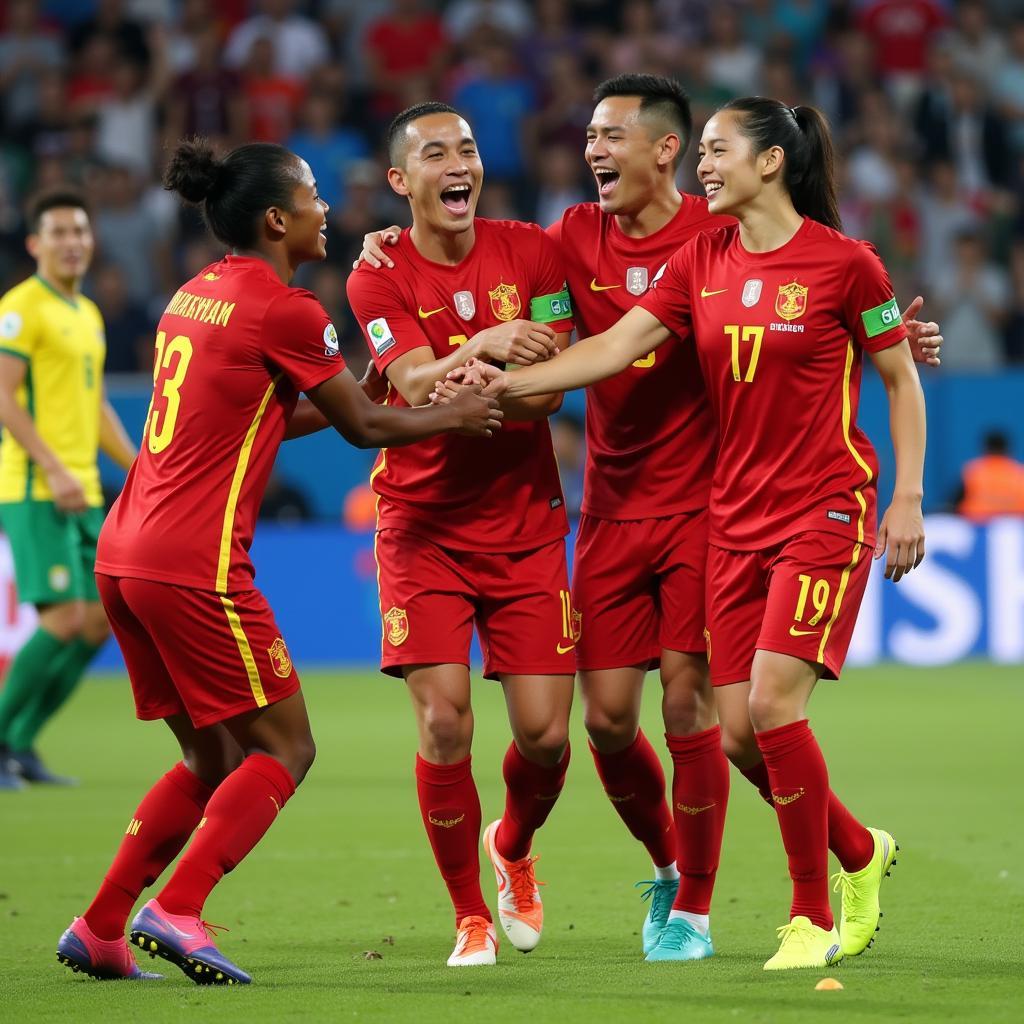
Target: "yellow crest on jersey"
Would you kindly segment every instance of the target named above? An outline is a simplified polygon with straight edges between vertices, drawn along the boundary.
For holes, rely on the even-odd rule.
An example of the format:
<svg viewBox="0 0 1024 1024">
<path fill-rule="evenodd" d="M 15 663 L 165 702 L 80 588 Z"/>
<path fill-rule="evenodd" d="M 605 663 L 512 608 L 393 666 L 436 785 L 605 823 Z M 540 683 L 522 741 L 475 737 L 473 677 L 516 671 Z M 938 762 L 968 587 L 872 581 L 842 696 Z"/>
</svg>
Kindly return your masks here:
<svg viewBox="0 0 1024 1024">
<path fill-rule="evenodd" d="M 397 647 L 404 643 L 409 634 L 409 621 L 405 610 L 393 606 L 383 615 L 383 621 L 385 636 L 387 640 L 392 646 Z"/>
<path fill-rule="evenodd" d="M 509 285 L 501 283 L 494 289 L 488 291 L 492 311 L 497 318 L 502 321 L 510 321 L 516 318 L 521 312 L 521 301 L 516 284 Z"/>
<path fill-rule="evenodd" d="M 292 664 L 288 650 L 282 637 L 278 636 L 267 650 L 274 673 L 281 678 L 286 678 L 291 674 Z"/>
<path fill-rule="evenodd" d="M 809 287 L 798 284 L 795 280 L 788 284 L 779 286 L 775 307 L 775 312 L 783 319 L 789 321 L 797 319 L 803 315 L 806 310 Z"/>
</svg>

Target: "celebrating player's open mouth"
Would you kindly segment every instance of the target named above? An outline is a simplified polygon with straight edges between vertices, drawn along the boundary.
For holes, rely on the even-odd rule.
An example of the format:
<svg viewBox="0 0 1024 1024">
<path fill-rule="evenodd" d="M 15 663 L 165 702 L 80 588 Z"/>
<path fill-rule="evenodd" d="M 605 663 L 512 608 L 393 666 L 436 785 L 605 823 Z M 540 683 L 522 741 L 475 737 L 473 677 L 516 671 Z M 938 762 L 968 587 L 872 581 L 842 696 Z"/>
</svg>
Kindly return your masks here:
<svg viewBox="0 0 1024 1024">
<path fill-rule="evenodd" d="M 440 195 L 440 202 L 454 218 L 460 219 L 470 214 L 470 207 L 473 196 L 473 187 L 469 181 L 446 184 L 442 189 Z"/>
</svg>

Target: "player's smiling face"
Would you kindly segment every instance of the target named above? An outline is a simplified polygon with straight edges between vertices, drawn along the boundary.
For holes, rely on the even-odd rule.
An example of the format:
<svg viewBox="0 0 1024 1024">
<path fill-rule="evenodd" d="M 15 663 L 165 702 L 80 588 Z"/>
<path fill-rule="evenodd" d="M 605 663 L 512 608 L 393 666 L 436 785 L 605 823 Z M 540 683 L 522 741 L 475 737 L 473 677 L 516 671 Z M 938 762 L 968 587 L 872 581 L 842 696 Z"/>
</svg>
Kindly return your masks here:
<svg viewBox="0 0 1024 1024">
<path fill-rule="evenodd" d="M 636 214 L 652 200 L 678 151 L 678 139 L 674 136 L 656 135 L 652 126 L 641 113 L 641 97 L 618 96 L 605 98 L 597 105 L 587 131 L 586 159 L 596 179 L 599 203 L 602 211 L 614 215 Z"/>
<path fill-rule="evenodd" d="M 707 122 L 698 149 L 697 176 L 707 195 L 709 211 L 716 214 L 735 214 L 746 205 L 759 197 L 769 181 L 777 177 L 782 166 L 783 152 L 779 147 L 773 147 L 761 153 L 754 153 L 751 142 L 740 130 L 738 115 L 732 111 L 719 111 Z"/>
<path fill-rule="evenodd" d="M 470 127 L 463 118 L 451 113 L 438 113 L 421 117 L 406 126 L 404 166 L 389 169 L 389 181 L 396 192 L 409 198 L 415 224 L 446 233 L 462 233 L 472 227 L 483 178 L 483 168 Z"/>
<path fill-rule="evenodd" d="M 90 265 L 94 249 L 94 240 L 88 215 L 84 209 L 73 207 L 54 207 L 41 214 L 38 230 L 28 238 L 28 251 L 36 260 L 43 277 L 57 281 L 79 281 L 86 273 Z"/>
<path fill-rule="evenodd" d="M 293 193 L 293 208 L 289 213 L 287 233 L 288 246 L 294 266 L 302 262 L 323 260 L 326 256 L 326 213 L 329 207 L 319 196 L 315 180 L 308 164 L 301 158 L 298 162 L 298 183 Z"/>
</svg>

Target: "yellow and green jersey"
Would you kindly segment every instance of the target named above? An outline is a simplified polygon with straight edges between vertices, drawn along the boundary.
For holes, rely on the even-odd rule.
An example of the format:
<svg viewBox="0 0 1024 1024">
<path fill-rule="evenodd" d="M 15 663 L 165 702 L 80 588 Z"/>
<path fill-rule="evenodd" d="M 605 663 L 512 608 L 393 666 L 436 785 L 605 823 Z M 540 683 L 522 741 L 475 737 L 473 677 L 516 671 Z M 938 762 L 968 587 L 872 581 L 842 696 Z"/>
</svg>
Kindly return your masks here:
<svg viewBox="0 0 1024 1024">
<path fill-rule="evenodd" d="M 97 462 L 100 422 L 103 368 L 106 348 L 103 321 L 96 304 L 81 295 L 71 302 L 36 275 L 8 291 L 0 300 L 0 352 L 19 357 L 27 363 L 27 374 L 16 398 L 34 419 L 36 430 L 69 471 L 82 483 L 88 502 L 95 507 L 103 504 Z M 4 428 L 0 442 L 0 502 L 54 500 L 44 473 L 30 460 L 21 445 Z"/>
</svg>

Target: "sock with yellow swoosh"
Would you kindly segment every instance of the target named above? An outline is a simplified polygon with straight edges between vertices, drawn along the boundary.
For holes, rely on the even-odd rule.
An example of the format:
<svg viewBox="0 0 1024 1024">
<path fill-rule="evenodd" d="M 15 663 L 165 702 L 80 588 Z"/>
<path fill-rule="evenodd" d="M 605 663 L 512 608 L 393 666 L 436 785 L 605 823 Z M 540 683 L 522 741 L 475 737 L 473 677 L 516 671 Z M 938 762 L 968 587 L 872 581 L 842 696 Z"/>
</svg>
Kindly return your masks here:
<svg viewBox="0 0 1024 1024">
<path fill-rule="evenodd" d="M 563 788 L 570 757 L 570 749 L 568 743 L 560 761 L 550 766 L 542 765 L 529 760 L 521 753 L 513 740 L 506 753 L 503 764 L 503 774 L 506 784 L 506 804 L 505 811 L 495 835 L 495 845 L 499 853 L 508 860 L 519 860 L 529 854 L 533 836 L 546 820 Z"/>
<path fill-rule="evenodd" d="M 259 753 L 249 755 L 216 789 L 206 805 L 205 814 L 174 872 L 156 899 L 167 914 L 200 917 L 206 898 L 225 873 L 229 872 L 251 851 L 266 832 L 295 790 L 296 785 L 287 769 L 272 756 Z"/>
<path fill-rule="evenodd" d="M 834 926 L 829 899 L 827 871 L 828 853 L 828 806 L 830 790 L 825 759 L 806 719 L 775 728 L 755 733 L 755 737 L 765 762 L 793 885 L 793 896 L 790 919 L 804 915 L 819 927 L 829 930 Z"/>
<path fill-rule="evenodd" d="M 478 793 L 472 773 L 472 756 L 448 765 L 430 762 L 417 754 L 415 766 L 418 800 L 425 829 L 439 870 L 449 892 L 454 907 L 456 929 L 464 918 L 475 916 L 492 919 L 481 890 L 479 856 L 481 821 L 481 808 Z"/>
<path fill-rule="evenodd" d="M 729 792 L 729 766 L 722 749 L 720 726 L 697 733 L 683 736 L 665 734 L 673 765 L 672 799 L 677 849 L 677 863 L 681 881 L 672 909 L 701 917 L 708 915 L 720 857 Z"/>
</svg>

